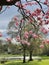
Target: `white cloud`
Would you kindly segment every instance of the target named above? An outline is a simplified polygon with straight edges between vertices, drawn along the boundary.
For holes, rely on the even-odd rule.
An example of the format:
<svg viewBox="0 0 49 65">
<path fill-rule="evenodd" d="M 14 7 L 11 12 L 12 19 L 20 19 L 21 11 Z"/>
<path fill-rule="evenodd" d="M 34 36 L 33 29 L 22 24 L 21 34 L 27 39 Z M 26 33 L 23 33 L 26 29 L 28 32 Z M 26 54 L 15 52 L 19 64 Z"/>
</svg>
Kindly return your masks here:
<svg viewBox="0 0 49 65">
<path fill-rule="evenodd" d="M 6 32 L 8 30 L 4 29 L 0 29 L 0 32 Z"/>
</svg>

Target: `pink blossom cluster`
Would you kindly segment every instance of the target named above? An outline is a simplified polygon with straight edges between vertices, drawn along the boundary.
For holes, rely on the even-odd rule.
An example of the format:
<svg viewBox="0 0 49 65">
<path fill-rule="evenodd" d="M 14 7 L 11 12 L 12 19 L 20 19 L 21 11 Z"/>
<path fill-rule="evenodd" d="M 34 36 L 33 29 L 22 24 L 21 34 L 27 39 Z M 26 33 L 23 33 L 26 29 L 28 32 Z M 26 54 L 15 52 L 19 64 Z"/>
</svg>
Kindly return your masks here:
<svg viewBox="0 0 49 65">
<path fill-rule="evenodd" d="M 9 42 L 11 42 L 12 39 L 11 38 L 7 38 L 5 39 Z"/>
<path fill-rule="evenodd" d="M 2 33 L 0 31 L 0 37 L 2 37 Z"/>
<path fill-rule="evenodd" d="M 12 0 L 5 0 L 8 2 L 14 1 Z"/>
<path fill-rule="evenodd" d="M 47 34 L 49 30 L 48 30 L 43 27 L 42 26 L 41 31 L 45 34 Z"/>
<path fill-rule="evenodd" d="M 44 48 L 44 45 L 42 44 L 41 43 L 40 48 Z"/>
</svg>

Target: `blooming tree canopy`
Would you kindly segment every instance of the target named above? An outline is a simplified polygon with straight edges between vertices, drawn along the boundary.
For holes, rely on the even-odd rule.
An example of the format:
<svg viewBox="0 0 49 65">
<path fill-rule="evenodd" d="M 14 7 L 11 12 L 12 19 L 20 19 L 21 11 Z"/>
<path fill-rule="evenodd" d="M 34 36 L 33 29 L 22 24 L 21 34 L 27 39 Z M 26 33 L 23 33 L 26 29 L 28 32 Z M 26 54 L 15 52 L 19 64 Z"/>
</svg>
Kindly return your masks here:
<svg viewBox="0 0 49 65">
<path fill-rule="evenodd" d="M 46 29 L 46 28 L 43 27 L 44 25 L 48 25 L 49 24 L 49 0 L 44 0 L 43 2 L 42 0 L 4 0 L 4 1 L 0 0 L 0 13 L 3 13 L 8 8 L 8 5 L 13 5 L 17 7 L 20 14 L 22 15 L 22 17 L 21 20 L 18 22 L 18 18 L 15 15 L 14 20 L 15 20 L 15 26 L 16 26 L 16 28 L 18 28 L 19 35 L 21 33 L 22 28 L 24 28 L 24 25 L 26 26 L 26 24 L 28 24 L 29 23 L 30 24 L 31 22 L 32 26 L 34 27 L 32 29 L 34 28 L 36 31 L 33 30 L 33 31 L 25 31 L 24 36 L 25 39 L 28 39 L 29 38 L 29 35 L 31 33 L 33 38 L 38 38 L 38 34 L 37 33 L 38 30 L 40 30 L 40 32 L 39 32 L 40 33 L 40 32 L 43 32 L 43 34 L 47 34 L 49 32 L 49 28 Z M 6 5 L 7 7 L 5 8 L 5 10 L 2 11 L 3 6 Z M 20 40 L 20 38 L 19 37 L 17 37 Z M 35 7 L 34 7 L 35 6 Z M 44 7 L 45 7 L 45 8 Z M 25 21 L 26 21 L 26 22 Z M 25 23 L 24 22 L 25 22 Z M 21 36 L 21 35 L 20 36 Z"/>
</svg>

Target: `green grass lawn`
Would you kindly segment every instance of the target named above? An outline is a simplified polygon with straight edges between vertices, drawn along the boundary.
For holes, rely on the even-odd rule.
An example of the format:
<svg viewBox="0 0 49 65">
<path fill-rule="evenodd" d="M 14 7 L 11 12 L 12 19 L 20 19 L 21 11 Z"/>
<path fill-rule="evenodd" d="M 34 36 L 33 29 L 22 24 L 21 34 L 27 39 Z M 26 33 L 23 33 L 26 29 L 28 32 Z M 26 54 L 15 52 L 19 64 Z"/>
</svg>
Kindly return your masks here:
<svg viewBox="0 0 49 65">
<path fill-rule="evenodd" d="M 49 56 L 41 56 L 42 59 L 49 59 Z"/>
<path fill-rule="evenodd" d="M 49 65 L 49 60 L 47 59 L 48 60 L 44 60 L 40 61 L 36 60 L 30 62 L 22 63 L 22 61 L 10 61 L 3 64 L 0 64 L 1 65 Z"/>
<path fill-rule="evenodd" d="M 14 54 L 16 55 L 8 54 L 0 54 L 0 57 L 12 57 L 21 56 L 23 55 L 18 55 Z"/>
</svg>

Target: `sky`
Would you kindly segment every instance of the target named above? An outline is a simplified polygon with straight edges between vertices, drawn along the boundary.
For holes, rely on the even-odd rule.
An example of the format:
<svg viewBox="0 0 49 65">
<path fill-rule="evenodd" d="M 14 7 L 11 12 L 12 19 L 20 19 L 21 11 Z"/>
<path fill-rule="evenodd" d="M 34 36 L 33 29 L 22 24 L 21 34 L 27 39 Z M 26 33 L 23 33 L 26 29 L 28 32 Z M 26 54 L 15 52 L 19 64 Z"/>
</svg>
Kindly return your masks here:
<svg viewBox="0 0 49 65">
<path fill-rule="evenodd" d="M 17 8 L 14 6 L 10 6 L 10 8 L 7 8 L 7 10 L 1 14 L 0 15 L 0 32 L 2 32 L 4 37 L 6 37 L 7 36 L 6 31 L 6 30 L 8 26 L 8 24 L 14 16 L 18 14 Z M 4 5 L 3 10 L 5 7 Z"/>
<path fill-rule="evenodd" d="M 13 17 L 18 13 L 17 10 L 18 9 L 14 6 L 9 7 L 11 8 L 7 8 L 7 10 L 1 14 L 0 15 L 0 29 L 6 29 L 8 24 L 12 18 Z M 5 8 L 5 7 L 4 6 L 4 8 Z"/>
</svg>

